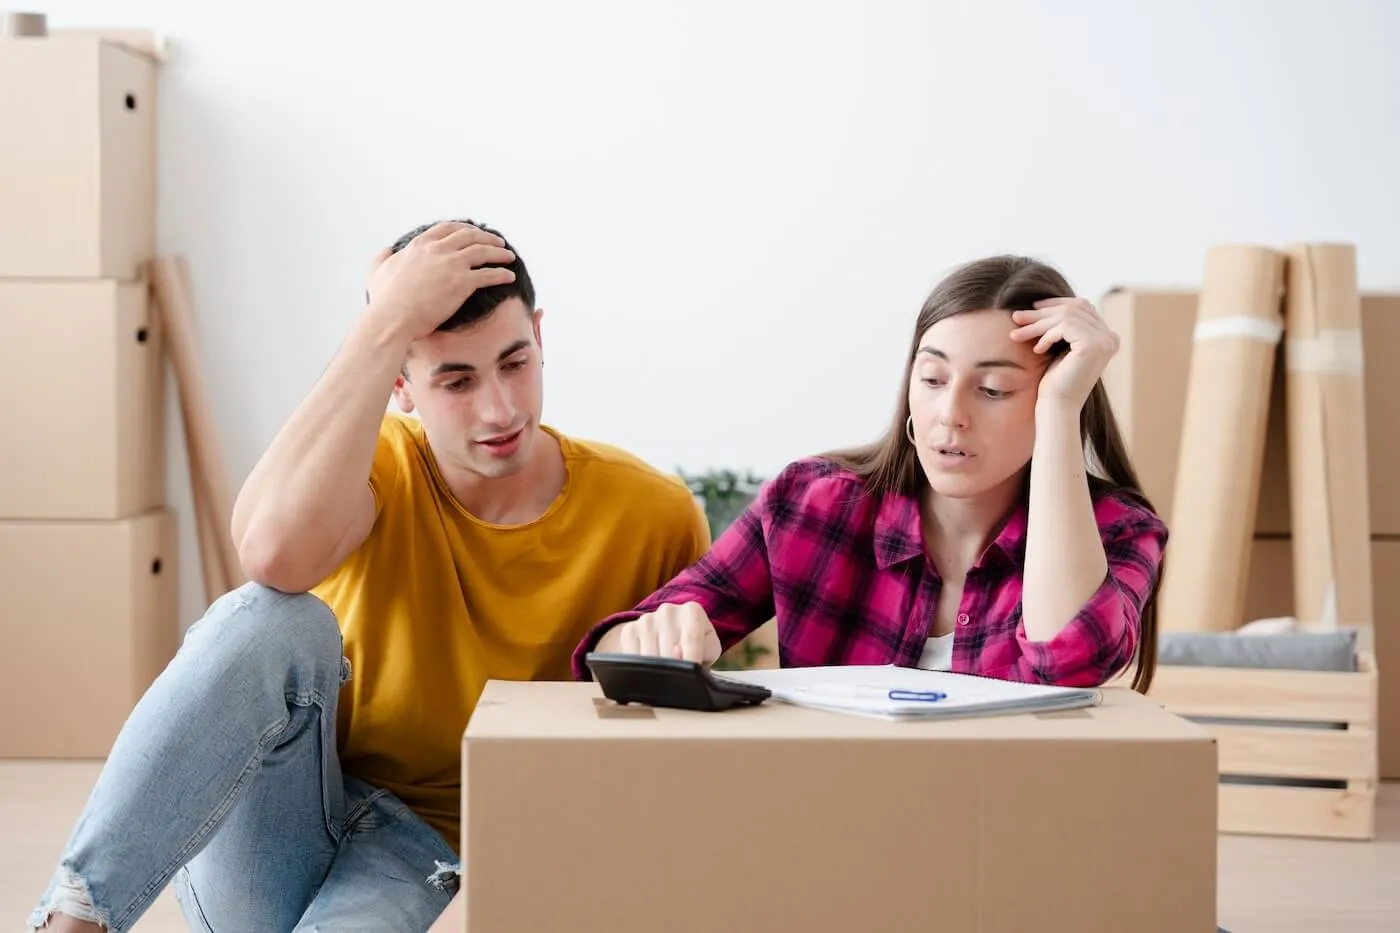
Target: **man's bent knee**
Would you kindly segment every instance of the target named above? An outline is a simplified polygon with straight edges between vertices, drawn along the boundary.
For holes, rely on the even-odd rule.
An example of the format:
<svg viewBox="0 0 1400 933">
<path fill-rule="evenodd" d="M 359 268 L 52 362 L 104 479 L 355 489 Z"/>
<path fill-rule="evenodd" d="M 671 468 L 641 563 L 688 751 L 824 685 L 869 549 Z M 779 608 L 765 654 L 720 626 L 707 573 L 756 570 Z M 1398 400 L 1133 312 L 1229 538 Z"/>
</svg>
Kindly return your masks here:
<svg viewBox="0 0 1400 933">
<path fill-rule="evenodd" d="M 347 663 L 343 656 L 343 641 L 336 617 L 326 603 L 311 593 L 286 593 L 255 583 L 247 583 L 217 599 L 201 619 L 189 628 L 182 650 L 227 654 L 236 658 L 240 666 L 263 664 L 274 669 L 289 667 L 314 669 L 329 664 L 341 681 L 348 679 Z"/>
</svg>

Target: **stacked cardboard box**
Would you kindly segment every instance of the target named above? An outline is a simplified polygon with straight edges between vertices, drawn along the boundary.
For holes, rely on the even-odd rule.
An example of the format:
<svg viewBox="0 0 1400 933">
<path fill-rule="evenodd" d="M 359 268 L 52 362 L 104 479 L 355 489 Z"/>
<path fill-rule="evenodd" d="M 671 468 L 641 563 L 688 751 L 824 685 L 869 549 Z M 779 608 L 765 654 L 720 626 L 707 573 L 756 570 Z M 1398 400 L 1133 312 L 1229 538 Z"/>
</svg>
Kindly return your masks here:
<svg viewBox="0 0 1400 933">
<path fill-rule="evenodd" d="M 165 408 L 163 335 L 148 299 L 144 268 L 155 248 L 156 60 L 131 45 L 94 35 L 0 38 L 0 257 L 0 425 L 6 453 L 0 460 L 0 640 L 0 757 L 100 757 L 106 754 L 131 708 L 175 650 L 178 634 L 175 524 L 165 501 Z"/>
<path fill-rule="evenodd" d="M 1123 288 L 1114 289 L 1100 302 L 1105 318 L 1123 339 L 1120 351 L 1105 373 L 1105 382 L 1144 488 L 1161 515 L 1173 515 L 1184 410 L 1184 393 L 1194 346 L 1198 292 L 1194 289 Z M 1361 293 L 1361 338 L 1367 459 L 1370 548 L 1374 627 L 1361 647 L 1374 653 L 1379 671 L 1379 753 L 1381 777 L 1400 778 L 1400 678 L 1388 673 L 1400 669 L 1400 489 L 1388 480 L 1400 474 L 1400 410 L 1392 407 L 1400 394 L 1400 373 L 1388 362 L 1400 348 L 1400 294 Z M 1236 626 L 1258 619 L 1294 616 L 1294 546 L 1287 406 L 1287 341 L 1280 341 L 1274 366 L 1243 610 Z M 1220 404 L 1234 404 L 1232 399 L 1221 396 Z"/>
</svg>

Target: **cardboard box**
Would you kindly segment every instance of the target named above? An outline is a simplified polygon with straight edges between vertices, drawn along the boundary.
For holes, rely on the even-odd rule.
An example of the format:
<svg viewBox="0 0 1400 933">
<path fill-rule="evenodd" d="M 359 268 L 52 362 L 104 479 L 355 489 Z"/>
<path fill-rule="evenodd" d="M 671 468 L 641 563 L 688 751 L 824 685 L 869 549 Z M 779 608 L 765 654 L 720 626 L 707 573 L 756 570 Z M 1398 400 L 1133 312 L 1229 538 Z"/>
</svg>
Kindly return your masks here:
<svg viewBox="0 0 1400 933">
<path fill-rule="evenodd" d="M 1400 779 L 1400 538 L 1372 539 L 1373 596 L 1376 618 L 1372 651 L 1375 655 L 1378 672 L 1378 740 L 1379 774 L 1382 779 Z"/>
<path fill-rule="evenodd" d="M 0 325 L 6 336 L 0 343 L 0 397 L 9 401 L 0 412 L 0 434 L 6 438 L 6 455 L 0 459 L 0 519 L 115 519 L 133 516 L 165 504 L 166 436 L 163 336 L 144 285 L 111 280 L 63 281 L 0 280 Z"/>
<path fill-rule="evenodd" d="M 1193 290 L 1116 288 L 1104 296 L 1099 307 L 1106 323 L 1120 336 L 1120 349 L 1105 369 L 1102 379 L 1144 491 L 1160 515 L 1169 517 L 1173 510 L 1176 469 L 1184 417 L 1185 393 L 1191 359 L 1198 293 Z"/>
<path fill-rule="evenodd" d="M 1120 335 L 1120 350 L 1105 370 L 1104 383 L 1145 490 L 1160 514 L 1171 516 L 1197 296 L 1196 290 L 1118 287 L 1109 291 L 1099 303 L 1105 320 Z M 1400 350 L 1400 293 L 1362 293 L 1361 300 L 1368 472 L 1371 477 L 1400 476 L 1400 422 L 1388 401 L 1400 397 L 1400 370 L 1388 363 Z M 1286 337 L 1275 366 L 1255 529 L 1256 534 L 1290 535 L 1291 518 L 1286 416 Z M 1378 480 L 1369 485 L 1371 533 L 1375 535 L 1400 535 L 1400 486 Z"/>
<path fill-rule="evenodd" d="M 527 930 L 633 931 L 915 930 L 937 927 L 967 933 L 1119 933 L 1215 933 L 1217 855 L 1217 760 L 1215 743 L 1204 728 L 1164 712 L 1156 702 L 1121 688 L 1108 690 L 1101 708 L 1059 713 L 898 724 L 771 703 L 718 714 L 612 705 L 593 683 L 512 683 L 489 681 L 464 737 L 462 854 L 466 928 L 475 933 Z"/>
<path fill-rule="evenodd" d="M 1377 669 L 1377 707 L 1376 722 L 1380 778 L 1400 780 L 1400 674 L 1393 673 L 1400 670 L 1400 538 L 1373 538 L 1371 542 L 1371 565 L 1373 569 L 1373 598 L 1375 621 L 1373 632 L 1362 637 L 1360 647 L 1374 655 Z M 1267 618 L 1291 617 L 1293 613 L 1293 547 L 1289 538 L 1261 538 L 1255 540 L 1247 590 L 1248 596 L 1244 621 Z"/>
<path fill-rule="evenodd" d="M 136 279 L 140 264 L 154 255 L 156 219 L 156 62 L 129 46 L 95 37 L 0 38 L 0 134 L 7 142 L 0 150 L 0 277 L 105 278 Z"/>
<path fill-rule="evenodd" d="M 107 522 L 0 522 L 0 640 L 5 646 L 0 658 L 0 758 L 104 758 L 133 707 L 173 655 L 179 643 L 176 528 L 173 512 L 160 510 L 136 518 Z"/>
</svg>

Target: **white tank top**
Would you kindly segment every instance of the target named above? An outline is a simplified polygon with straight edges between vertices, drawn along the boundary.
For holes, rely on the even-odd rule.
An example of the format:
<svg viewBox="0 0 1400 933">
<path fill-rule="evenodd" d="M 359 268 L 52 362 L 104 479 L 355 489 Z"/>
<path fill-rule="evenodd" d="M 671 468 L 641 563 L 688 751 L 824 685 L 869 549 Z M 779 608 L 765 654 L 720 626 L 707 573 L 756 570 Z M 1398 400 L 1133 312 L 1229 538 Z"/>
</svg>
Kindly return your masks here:
<svg viewBox="0 0 1400 933">
<path fill-rule="evenodd" d="M 941 670 L 946 671 L 951 669 L 953 644 L 955 633 L 950 633 L 944 636 L 932 637 L 928 639 L 917 666 L 922 669 L 929 670 Z"/>
</svg>

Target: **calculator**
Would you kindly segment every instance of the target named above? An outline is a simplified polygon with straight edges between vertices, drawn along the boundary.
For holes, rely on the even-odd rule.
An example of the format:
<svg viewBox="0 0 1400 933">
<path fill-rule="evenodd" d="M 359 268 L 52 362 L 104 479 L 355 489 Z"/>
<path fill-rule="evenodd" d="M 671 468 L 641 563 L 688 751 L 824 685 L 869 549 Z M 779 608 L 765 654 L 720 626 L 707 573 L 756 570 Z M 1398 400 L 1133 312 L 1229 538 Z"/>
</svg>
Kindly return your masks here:
<svg viewBox="0 0 1400 933">
<path fill-rule="evenodd" d="M 606 698 L 622 705 L 635 703 L 656 707 L 715 712 L 741 707 L 758 705 L 771 696 L 769 688 L 726 679 L 715 675 L 699 662 L 643 655 L 592 652 L 585 655 L 585 662 Z"/>
</svg>

